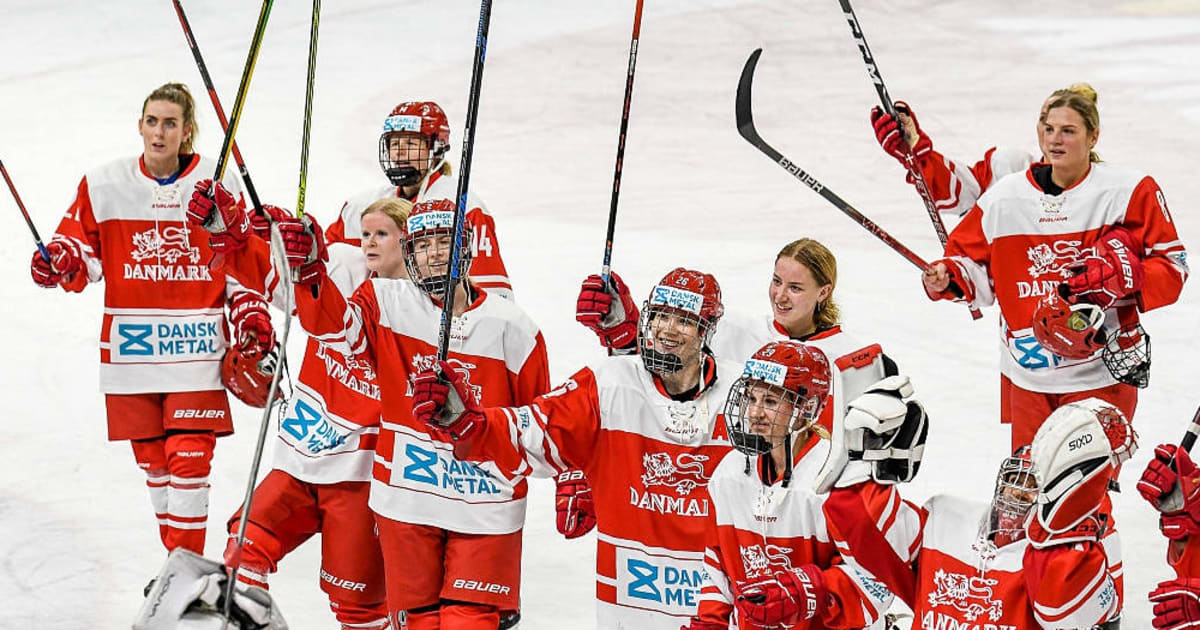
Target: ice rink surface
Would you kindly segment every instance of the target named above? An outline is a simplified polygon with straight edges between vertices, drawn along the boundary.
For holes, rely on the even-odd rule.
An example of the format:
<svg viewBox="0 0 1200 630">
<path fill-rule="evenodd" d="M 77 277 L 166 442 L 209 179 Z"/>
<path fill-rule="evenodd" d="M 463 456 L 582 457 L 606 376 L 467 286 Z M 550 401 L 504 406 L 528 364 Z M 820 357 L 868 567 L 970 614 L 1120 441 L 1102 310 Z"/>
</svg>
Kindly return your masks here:
<svg viewBox="0 0 1200 630">
<path fill-rule="evenodd" d="M 905 492 L 915 500 L 942 492 L 985 497 L 1008 444 L 1008 431 L 998 424 L 996 311 L 973 323 L 964 308 L 925 299 L 916 270 L 744 142 L 733 127 L 734 89 L 747 54 L 763 46 L 755 87 L 756 121 L 763 138 L 926 258 L 939 255 L 936 237 L 900 167 L 877 147 L 866 117 L 876 98 L 836 1 L 648 0 L 644 13 L 613 263 L 640 297 L 653 281 L 678 264 L 716 273 L 729 311 L 763 314 L 773 254 L 787 241 L 807 235 L 826 243 L 839 257 L 838 297 L 848 331 L 880 342 L 913 380 L 933 422 L 921 476 Z M 1049 3 L 1026 0 L 879 0 L 859 3 L 858 16 L 893 96 L 910 102 L 939 150 L 972 163 L 994 144 L 1035 148 L 1034 119 L 1045 95 L 1074 81 L 1090 81 L 1100 94 L 1102 158 L 1151 173 L 1164 189 L 1184 243 L 1199 248 L 1200 146 L 1200 3 L 1196 0 L 1103 0 Z M 0 310 L 6 360 L 0 370 L 5 412 L 0 471 L 0 628 L 127 628 L 140 604 L 142 587 L 164 560 L 143 481 L 126 443 L 106 443 L 103 400 L 96 387 L 102 287 L 78 295 L 38 289 L 29 279 L 30 237 L 7 193 L 0 193 L 4 228 L 0 236 Z M 494 7 L 471 182 L 493 212 L 516 296 L 545 331 L 555 381 L 601 355 L 591 334 L 572 320 L 578 282 L 600 267 L 634 1 L 502 0 Z M 166 81 L 185 81 L 198 97 L 201 153 L 216 154 L 222 136 L 169 1 L 1 0 L 0 5 L 0 153 L 44 237 L 49 238 L 85 170 L 112 159 L 141 153 L 135 125 L 144 96 Z M 466 0 L 442 2 L 343 0 L 324 3 L 306 209 L 328 225 L 347 195 L 384 181 L 375 159 L 379 125 L 393 106 L 403 100 L 437 100 L 449 113 L 454 151 L 460 146 L 479 4 Z M 1155 443 L 1177 440 L 1200 400 L 1194 364 L 1200 350 L 1197 291 L 1188 286 L 1177 304 L 1144 316 L 1153 340 L 1154 369 L 1135 416 L 1143 449 L 1121 475 L 1127 490 L 1115 499 L 1124 544 L 1127 628 L 1149 627 L 1145 593 L 1169 574 L 1153 511 L 1131 490 Z M 280 1 L 272 15 L 237 136 L 262 199 L 295 206 L 310 4 Z M 564 542 L 553 529 L 553 484 L 540 480 L 530 490 L 522 592 L 525 630 L 592 627 L 594 539 Z M 231 108 L 259 6 L 252 1 L 208 0 L 184 4 L 226 109 Z M 224 546 L 222 523 L 242 499 L 259 413 L 235 406 L 236 436 L 219 441 L 212 478 L 208 556 L 217 557 Z M 310 543 L 283 561 L 271 589 L 294 629 L 335 627 L 317 580 L 318 546 Z M 302 333 L 294 333 L 290 355 L 300 358 Z"/>
</svg>

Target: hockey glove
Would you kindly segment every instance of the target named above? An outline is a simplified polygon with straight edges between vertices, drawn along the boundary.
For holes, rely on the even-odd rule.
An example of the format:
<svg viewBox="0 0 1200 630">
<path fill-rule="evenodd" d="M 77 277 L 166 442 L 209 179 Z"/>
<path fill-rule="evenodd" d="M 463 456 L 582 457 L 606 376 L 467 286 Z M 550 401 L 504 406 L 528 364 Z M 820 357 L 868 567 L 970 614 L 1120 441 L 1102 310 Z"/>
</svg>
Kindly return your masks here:
<svg viewBox="0 0 1200 630">
<path fill-rule="evenodd" d="M 36 284 L 44 288 L 52 288 L 63 281 L 68 281 L 83 268 L 83 260 L 78 246 L 74 241 L 59 239 L 55 239 L 45 245 L 50 257 L 50 262 L 46 261 L 41 255 L 40 251 L 35 251 L 31 263 L 31 272 L 32 278 Z"/>
<path fill-rule="evenodd" d="M 596 526 L 596 517 L 591 488 L 582 470 L 573 469 L 560 473 L 556 479 L 556 523 L 558 531 L 567 539 L 573 539 L 585 535 Z"/>
<path fill-rule="evenodd" d="M 232 340 L 234 347 L 245 354 L 255 354 L 264 355 L 275 346 L 275 337 L 266 302 L 258 294 L 248 291 L 240 291 L 232 297 L 229 304 L 229 320 L 234 332 Z"/>
<path fill-rule="evenodd" d="M 976 296 L 974 286 L 962 264 L 951 258 L 944 258 L 932 262 L 929 270 L 924 273 L 922 279 L 927 296 L 932 300 L 948 300 L 967 303 L 973 302 Z"/>
<path fill-rule="evenodd" d="M 1200 627 L 1200 578 L 1182 578 L 1159 583 L 1156 589 L 1149 594 L 1149 599 L 1153 606 L 1153 627 L 1159 630 L 1181 630 Z"/>
<path fill-rule="evenodd" d="M 450 442 L 469 442 L 483 427 L 485 418 L 479 405 L 464 376 L 446 361 L 439 361 L 438 366 L 439 373 L 432 371 L 421 372 L 414 377 L 412 410 L 415 418 L 429 427 L 433 435 Z"/>
<path fill-rule="evenodd" d="M 635 348 L 639 313 L 626 285 L 614 271 L 610 275 L 610 281 L 606 286 L 601 276 L 594 274 L 589 276 L 583 281 L 577 301 L 576 319 L 598 336 L 604 346 L 611 350 L 621 350 Z"/>
<path fill-rule="evenodd" d="M 249 212 L 249 221 L 254 234 L 265 241 L 270 241 L 270 227 L 272 223 L 296 222 L 298 219 L 286 210 L 275 205 L 264 204 L 262 207 L 262 212 L 255 211 Z"/>
<path fill-rule="evenodd" d="M 878 106 L 873 108 L 870 116 L 877 140 L 883 149 L 907 168 L 906 157 L 902 141 L 906 142 L 914 158 L 918 161 L 932 153 L 932 144 L 930 138 L 920 128 L 915 115 L 905 102 L 898 101 L 894 104 L 897 114 L 895 118 L 887 114 Z M 900 128 L 903 123 L 903 132 Z"/>
<path fill-rule="evenodd" d="M 1187 451 L 1172 444 L 1162 444 L 1155 449 L 1155 458 L 1150 461 L 1137 485 L 1138 492 L 1163 514 L 1161 524 L 1164 535 L 1173 540 L 1180 540 L 1200 532 L 1200 471 L 1190 457 Z"/>
<path fill-rule="evenodd" d="M 250 236 L 250 224 L 244 208 L 220 182 L 216 183 L 214 191 L 212 179 L 203 179 L 196 183 L 186 214 L 190 224 L 199 226 L 210 233 L 210 247 L 215 253 L 225 254 L 241 248 Z"/>
<path fill-rule="evenodd" d="M 284 245 L 289 265 L 294 271 L 294 283 L 301 285 L 319 284 L 326 273 L 325 263 L 329 260 L 322 229 L 309 213 L 297 220 L 278 223 Z"/>
<path fill-rule="evenodd" d="M 828 593 L 822 571 L 815 565 L 807 564 L 795 568 L 778 571 L 772 577 L 739 585 L 736 606 L 740 617 L 760 626 L 769 628 L 794 625 L 812 619 L 822 613 L 828 605 Z"/>
<path fill-rule="evenodd" d="M 1080 301 L 1088 302 L 1107 309 L 1116 301 L 1141 290 L 1144 281 L 1144 270 L 1133 236 L 1124 228 L 1114 227 L 1097 240 L 1094 254 L 1083 260 L 1081 265 L 1071 268 L 1071 276 L 1064 283 L 1066 296 L 1073 303 Z"/>
</svg>

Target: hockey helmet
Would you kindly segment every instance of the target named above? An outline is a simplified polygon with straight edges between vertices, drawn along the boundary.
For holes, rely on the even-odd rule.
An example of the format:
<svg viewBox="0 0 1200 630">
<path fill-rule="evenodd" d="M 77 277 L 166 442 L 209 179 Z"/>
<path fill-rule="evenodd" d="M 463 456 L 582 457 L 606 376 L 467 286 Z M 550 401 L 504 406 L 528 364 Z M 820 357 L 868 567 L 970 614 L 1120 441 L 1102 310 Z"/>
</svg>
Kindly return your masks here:
<svg viewBox="0 0 1200 630">
<path fill-rule="evenodd" d="M 225 388 L 243 403 L 251 407 L 262 408 L 267 404 L 271 382 L 278 367 L 278 359 L 277 348 L 264 353 L 260 352 L 256 347 L 245 350 L 228 349 L 222 361 L 221 376 Z M 276 399 L 282 398 L 281 392 L 276 391 Z"/>
<path fill-rule="evenodd" d="M 1103 327 L 1105 319 L 1104 311 L 1096 305 L 1085 303 L 1071 304 L 1057 293 L 1051 292 L 1039 301 L 1034 311 L 1032 325 L 1033 333 L 1038 343 L 1055 354 L 1068 359 L 1082 359 L 1090 357 L 1105 346 L 1107 336 Z"/>
<path fill-rule="evenodd" d="M 429 101 L 403 102 L 396 106 L 384 121 L 379 141 L 379 163 L 391 182 L 397 186 L 410 186 L 416 183 L 437 164 L 442 161 L 449 146 L 449 136 L 450 130 L 447 117 L 441 107 Z M 403 133 L 416 134 L 426 141 L 429 152 L 427 161 L 421 169 L 406 162 L 393 161 L 389 144 L 390 138 L 394 135 Z"/>
<path fill-rule="evenodd" d="M 647 370 L 657 374 L 669 374 L 682 370 L 684 357 L 664 347 L 673 347 L 686 352 L 693 340 L 697 343 L 696 351 L 705 350 L 717 323 L 724 312 L 720 287 L 715 277 L 709 274 L 680 267 L 668 273 L 651 291 L 641 310 L 638 329 L 640 355 Z M 695 334 L 688 329 L 695 325 Z"/>
<path fill-rule="evenodd" d="M 759 350 L 746 362 L 742 376 L 729 389 L 724 412 L 727 429 L 735 449 L 747 455 L 760 455 L 785 442 L 789 436 L 812 427 L 817 420 L 830 391 L 832 374 L 828 359 L 819 348 L 794 341 L 774 341 Z"/>
<path fill-rule="evenodd" d="M 431 238 L 442 235 L 452 236 L 454 221 L 458 209 L 452 200 L 445 199 L 422 201 L 414 205 L 402 229 L 402 238 L 406 268 L 410 279 L 432 296 L 444 295 L 448 286 L 447 269 L 452 250 L 437 243 L 441 239 Z M 465 280 L 469 272 L 472 257 L 471 246 L 472 227 L 464 216 L 461 234 L 457 277 Z"/>
</svg>

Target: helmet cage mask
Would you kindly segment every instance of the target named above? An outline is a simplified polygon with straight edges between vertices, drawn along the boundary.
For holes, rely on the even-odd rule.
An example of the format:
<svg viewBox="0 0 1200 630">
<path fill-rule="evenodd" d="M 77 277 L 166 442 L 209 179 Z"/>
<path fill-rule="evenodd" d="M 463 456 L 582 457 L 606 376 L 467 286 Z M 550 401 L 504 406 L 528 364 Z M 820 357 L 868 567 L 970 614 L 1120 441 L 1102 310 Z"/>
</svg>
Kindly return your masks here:
<svg viewBox="0 0 1200 630">
<path fill-rule="evenodd" d="M 727 431 L 735 449 L 749 456 L 762 455 L 783 444 L 785 440 L 808 429 L 816 422 L 823 401 L 808 395 L 803 387 L 796 393 L 749 376 L 742 376 L 732 386 L 727 397 L 724 412 Z M 761 415 L 769 416 L 770 432 L 766 435 L 753 432 L 751 428 L 756 419 L 749 417 L 755 407 L 761 410 Z M 786 421 L 780 421 L 779 415 L 786 414 Z"/>
<path fill-rule="evenodd" d="M 1024 446 L 1012 455 L 1004 459 L 998 472 L 993 497 L 989 510 L 986 537 L 994 542 L 998 547 L 1021 540 L 1025 535 L 1025 524 L 1036 499 L 1037 493 L 1037 481 L 1032 473 L 1032 464 L 1029 458 L 1030 447 Z"/>
<path fill-rule="evenodd" d="M 1119 382 L 1141 388 L 1148 387 L 1151 359 L 1150 337 L 1139 323 L 1126 328 L 1113 335 L 1109 335 L 1101 355 L 1104 364 L 1112 376 Z"/>
<path fill-rule="evenodd" d="M 399 104 L 384 121 L 379 141 L 378 157 L 381 168 L 393 185 L 400 187 L 415 185 L 444 160 L 445 155 L 449 148 L 449 128 L 443 111 L 433 103 L 410 103 Z M 424 140 L 425 163 L 419 168 L 405 161 L 393 161 L 390 146 L 391 139 L 404 134 L 414 135 Z"/>
<path fill-rule="evenodd" d="M 714 326 L 701 316 L 681 309 L 652 304 L 648 299 L 643 305 L 639 318 L 638 331 L 639 352 L 646 370 L 661 376 L 678 372 L 684 368 L 685 359 L 692 359 L 688 356 L 694 344 L 697 364 L 703 361 Z M 664 337 L 673 337 L 667 342 L 678 345 L 674 352 L 657 350 L 656 345 L 661 345 Z M 658 324 L 659 317 L 669 319 L 667 323 Z"/>
<path fill-rule="evenodd" d="M 439 298 L 445 295 L 449 282 L 449 261 L 452 254 L 453 221 L 456 210 L 453 203 L 447 199 L 429 203 L 434 208 L 410 214 L 403 231 L 403 248 L 405 266 L 410 280 L 432 297 Z M 468 277 L 472 256 L 471 247 L 471 226 L 464 218 L 461 235 L 457 275 L 462 282 Z M 435 253 L 441 253 L 444 248 L 447 263 L 441 264 L 432 264 L 429 257 Z"/>
</svg>

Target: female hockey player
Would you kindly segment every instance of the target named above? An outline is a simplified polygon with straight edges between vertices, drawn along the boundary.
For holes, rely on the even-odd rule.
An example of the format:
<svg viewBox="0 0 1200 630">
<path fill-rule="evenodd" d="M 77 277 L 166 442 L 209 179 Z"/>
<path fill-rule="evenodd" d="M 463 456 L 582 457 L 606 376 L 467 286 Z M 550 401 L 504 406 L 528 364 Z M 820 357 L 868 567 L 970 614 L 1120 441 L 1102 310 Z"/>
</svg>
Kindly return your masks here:
<svg viewBox="0 0 1200 630">
<path fill-rule="evenodd" d="M 527 486 L 524 478 L 490 462 L 468 464 L 454 457 L 450 443 L 413 418 L 410 403 L 411 376 L 436 364 L 443 297 L 446 293 L 455 206 L 450 200 L 418 201 L 401 231 L 408 279 L 374 278 L 360 286 L 347 302 L 326 273 L 327 250 L 319 226 L 306 214 L 301 225 L 284 224 L 289 261 L 297 276 L 296 295 L 301 324 L 312 336 L 349 356 L 365 358 L 377 374 L 382 415 L 370 496 L 384 558 L 388 608 L 394 629 L 495 630 L 502 612 L 518 610 L 521 548 Z M 469 278 L 470 225 L 463 232 L 459 277 L 464 280 L 455 293 L 447 365 L 483 405 L 524 405 L 549 389 L 546 347 L 536 324 L 513 303 L 476 286 Z"/>
<path fill-rule="evenodd" d="M 1020 449 L 1001 464 L 991 506 L 944 495 L 935 496 L 919 508 L 901 499 L 894 486 L 886 487 L 890 512 L 880 519 L 865 518 L 861 490 L 851 486 L 834 489 L 823 509 L 833 535 L 846 543 L 842 553 L 877 577 L 910 606 L 916 616 L 912 628 L 931 629 L 955 626 L 1007 628 L 1116 628 L 1121 608 L 1121 563 L 1118 533 L 1107 527 L 1106 492 L 1118 466 L 1136 450 L 1136 437 L 1117 407 L 1094 397 L 1062 406 L 1043 422 L 1031 446 Z M 861 431 L 861 437 L 846 440 L 868 445 L 868 451 L 850 455 L 855 464 L 876 459 L 869 447 L 880 437 L 871 420 L 883 406 L 870 404 L 848 432 Z M 894 522 L 886 540 L 875 523 Z M 873 474 L 867 485 L 878 483 L 878 474 Z M 895 548 L 911 550 L 900 555 Z"/>
<path fill-rule="evenodd" d="M 1148 464 L 1137 486 L 1139 493 L 1161 513 L 1160 529 L 1168 539 L 1167 561 L 1176 573 L 1176 579 L 1162 582 L 1150 594 L 1154 614 L 1153 627 L 1162 630 L 1179 630 L 1200 627 L 1200 470 L 1192 460 L 1187 450 L 1172 444 L 1161 444 L 1155 450 L 1155 456 Z"/>
<path fill-rule="evenodd" d="M 811 489 L 830 447 L 813 429 L 822 407 L 827 403 L 835 370 L 818 348 L 791 341 L 774 341 L 761 348 L 746 362 L 742 377 L 730 389 L 723 416 L 736 451 L 728 453 L 714 471 L 709 487 L 713 507 L 707 522 L 705 563 L 709 579 L 700 594 L 697 612 L 685 630 L 727 630 L 735 607 L 738 612 L 737 628 L 862 628 L 874 623 L 891 604 L 892 596 L 880 583 L 842 561 L 820 510 L 825 498 Z"/>
<path fill-rule="evenodd" d="M 344 630 L 388 628 L 383 558 L 368 502 L 373 458 L 379 431 L 379 387 L 369 362 L 340 352 L 310 336 L 287 412 L 279 426 L 274 467 L 256 488 L 244 544 L 239 554 L 235 539 L 241 512 L 230 517 L 226 562 L 239 566 L 238 580 L 264 588 L 284 556 L 316 534 L 321 534 L 320 586 L 329 597 L 331 609 Z M 387 279 L 406 278 L 401 232 L 413 204 L 400 199 L 381 199 L 362 211 L 361 249 L 342 243 L 329 244 L 326 274 L 341 295 L 349 297 L 369 277 Z M 216 230 L 213 244 L 224 256 L 226 270 L 246 286 L 281 298 L 267 243 L 259 238 L 232 239 L 229 230 Z M 246 225 L 243 214 L 219 185 L 215 195 L 221 222 L 212 221 L 213 203 L 206 192 L 211 181 L 197 183 L 188 218 L 196 225 Z M 303 229 L 302 223 L 284 211 L 268 206 L 267 213 L 281 224 L 281 229 Z"/>
<path fill-rule="evenodd" d="M 693 614 L 704 578 L 704 526 L 712 508 L 707 486 L 716 466 L 731 447 L 719 417 L 727 388 L 737 379 L 731 364 L 713 358 L 706 345 L 723 313 L 720 288 L 712 275 L 677 267 L 662 278 L 644 303 L 637 331 L 638 356 L 611 356 L 576 372 L 564 384 L 522 407 L 504 407 L 476 401 L 465 378 L 449 365 L 440 368 L 451 384 L 441 381 L 431 365 L 416 378 L 412 413 L 446 441 L 453 441 L 459 458 L 494 461 L 504 475 L 552 476 L 574 468 L 582 471 L 593 484 L 597 540 L 597 625 L 598 629 L 676 630 Z"/>
<path fill-rule="evenodd" d="M 1042 143 L 1047 161 L 995 183 L 952 232 L 943 259 L 934 262 L 922 281 L 930 299 L 964 302 L 980 307 L 996 302 L 1000 305 L 1002 344 L 1002 417 L 1011 421 L 1013 448 L 1029 443 L 1042 420 L 1057 406 L 1093 396 L 1110 401 L 1131 418 L 1136 406 L 1137 388 L 1147 385 L 1149 362 L 1148 339 L 1138 323 L 1138 313 L 1175 302 L 1187 277 L 1186 255 L 1158 184 L 1145 173 L 1103 164 L 1092 150 L 1099 137 L 1099 119 L 1094 100 L 1071 91 L 1049 102 L 1042 120 Z"/>
<path fill-rule="evenodd" d="M 378 161 L 390 184 L 373 187 L 354 196 L 344 203 L 339 218 L 325 232 L 328 242 L 344 242 L 358 246 L 359 217 L 366 206 L 382 198 L 403 198 L 415 203 L 424 200 L 455 199 L 457 194 L 457 179 L 450 177 L 453 167 L 444 157 L 449 149 L 450 126 L 443 109 L 432 101 L 400 102 L 384 120 L 378 146 Z M 512 288 L 501 255 L 494 220 L 481 199 L 471 191 L 467 198 L 467 218 L 472 226 L 472 244 L 471 280 L 476 286 L 501 297 L 512 298 Z"/>
<path fill-rule="evenodd" d="M 196 181 L 215 172 L 215 164 L 193 152 L 197 130 L 194 102 L 185 85 L 170 82 L 155 89 L 144 101 L 138 128 L 145 148 L 141 157 L 117 159 L 88 172 L 78 185 L 77 196 L 47 246 L 51 256 L 48 262 L 35 252 L 30 267 L 37 285 L 79 292 L 88 284 L 105 280 L 104 313 L 100 334 L 100 386 L 105 395 L 109 440 L 129 440 L 138 466 L 144 470 L 163 545 L 169 550 L 182 547 L 203 555 L 208 511 L 210 465 L 217 437 L 233 433 L 228 398 L 222 386 L 220 366 L 228 347 L 224 309 L 227 300 L 231 303 L 230 322 L 237 345 L 246 352 L 268 352 L 275 342 L 262 299 L 244 292 L 221 271 L 208 268 L 212 255 L 205 232 L 188 229 L 185 214 L 186 198 Z M 243 205 L 235 175 L 224 180 L 234 204 Z"/>
</svg>

